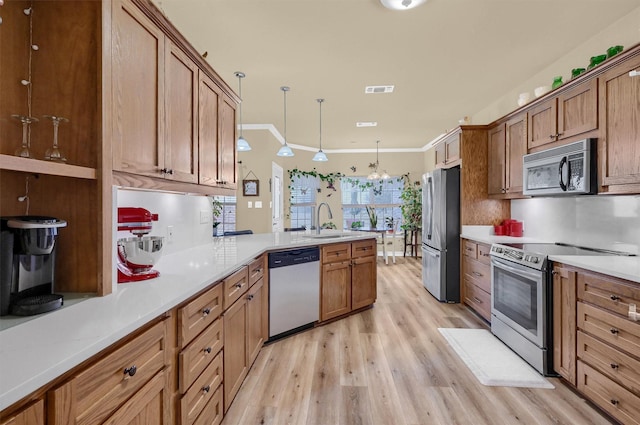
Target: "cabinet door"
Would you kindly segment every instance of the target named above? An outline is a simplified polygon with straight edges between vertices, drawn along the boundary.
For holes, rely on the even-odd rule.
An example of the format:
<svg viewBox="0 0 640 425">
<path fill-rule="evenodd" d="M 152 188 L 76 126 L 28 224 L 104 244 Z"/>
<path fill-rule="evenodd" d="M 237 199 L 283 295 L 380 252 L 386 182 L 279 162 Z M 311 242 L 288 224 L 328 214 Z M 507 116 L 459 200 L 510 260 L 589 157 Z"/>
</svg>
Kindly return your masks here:
<svg viewBox="0 0 640 425">
<path fill-rule="evenodd" d="M 218 165 L 219 169 L 218 176 L 219 181 L 218 184 L 228 188 L 236 188 L 237 179 L 236 174 L 236 141 L 235 104 L 228 96 L 221 96 L 219 104 L 219 161 Z"/>
<path fill-rule="evenodd" d="M 198 179 L 197 168 L 197 146 L 198 66 L 182 52 L 179 48 L 167 40 L 165 56 L 166 60 L 165 71 L 166 83 L 165 107 L 166 117 L 165 164 L 168 171 L 164 176 L 169 179 L 190 183 L 197 183 Z"/>
<path fill-rule="evenodd" d="M 439 143 L 435 148 L 435 159 L 436 167 L 440 167 L 445 165 L 446 161 L 446 144 L 444 143 Z"/>
<path fill-rule="evenodd" d="M 447 141 L 445 145 L 446 151 L 446 163 L 454 162 L 460 159 L 460 135 L 459 133 L 452 139 Z"/>
<path fill-rule="evenodd" d="M 213 186 L 217 185 L 218 175 L 218 105 L 221 92 L 218 86 L 207 76 L 203 72 L 199 72 L 199 79 L 198 121 L 199 165 L 199 184 Z"/>
<path fill-rule="evenodd" d="M 558 139 L 566 139 L 598 128 L 598 122 L 597 105 L 598 101 L 597 92 L 598 89 L 597 79 L 596 77 L 558 95 Z"/>
<path fill-rule="evenodd" d="M 505 162 L 506 141 L 505 124 L 502 124 L 490 130 L 488 136 L 488 195 L 499 195 L 505 193 L 506 160 Z"/>
<path fill-rule="evenodd" d="M 351 261 L 343 261 L 332 263 L 322 265 L 321 290 L 321 322 L 351 312 Z"/>
<path fill-rule="evenodd" d="M 598 156 L 600 182 L 604 191 L 614 193 L 640 193 L 640 76 L 629 77 L 629 71 L 640 70 L 640 56 L 635 56 L 605 72 L 599 79 L 600 106 L 599 104 L 601 133 Z"/>
<path fill-rule="evenodd" d="M 263 331 L 264 329 L 264 321 L 266 318 L 264 311 L 265 301 L 267 297 L 264 284 L 264 278 L 260 278 L 249 290 L 247 296 L 247 312 L 248 318 L 247 337 L 247 341 L 249 358 L 248 365 L 251 365 L 256 358 L 265 340 Z"/>
<path fill-rule="evenodd" d="M 555 141 L 557 133 L 557 98 L 552 98 L 532 108 L 528 112 L 528 135 L 527 146 L 529 150 Z"/>
<path fill-rule="evenodd" d="M 113 38 L 112 42 L 113 72 L 112 106 L 113 169 L 133 173 L 158 177 L 162 177 L 161 169 L 165 168 L 164 135 L 164 86 L 165 38 L 162 32 L 135 6 L 128 0 L 114 0 L 112 4 L 113 10 Z"/>
<path fill-rule="evenodd" d="M 31 405 L 8 417 L 3 417 L 0 423 L 0 425 L 45 425 L 44 414 L 44 404 L 43 400 L 39 400 Z"/>
<path fill-rule="evenodd" d="M 576 314 L 577 302 L 577 293 L 576 272 L 567 269 L 557 264 L 553 271 L 553 321 L 554 369 L 558 373 L 573 385 L 577 385 L 576 364 L 576 338 L 577 318 Z"/>
<path fill-rule="evenodd" d="M 247 334 L 248 318 L 247 301 L 245 297 L 241 297 L 223 314 L 224 332 L 224 398 L 224 410 L 227 411 L 239 389 L 248 371 L 248 362 L 249 356 L 247 344 Z"/>
<path fill-rule="evenodd" d="M 506 155 L 507 163 L 505 179 L 506 185 L 506 192 L 513 197 L 517 196 L 522 193 L 523 187 L 523 157 L 527 151 L 527 133 L 526 129 L 527 125 L 527 115 L 523 114 L 510 120 L 506 124 Z"/>
<path fill-rule="evenodd" d="M 373 304 L 375 302 L 377 294 L 377 265 L 375 256 L 355 258 L 352 261 L 351 301 L 351 306 L 353 310 Z"/>
<path fill-rule="evenodd" d="M 158 374 L 133 396 L 109 418 L 102 425 L 153 425 L 170 424 L 170 420 L 168 416 L 169 400 L 167 385 L 164 370 Z"/>
</svg>

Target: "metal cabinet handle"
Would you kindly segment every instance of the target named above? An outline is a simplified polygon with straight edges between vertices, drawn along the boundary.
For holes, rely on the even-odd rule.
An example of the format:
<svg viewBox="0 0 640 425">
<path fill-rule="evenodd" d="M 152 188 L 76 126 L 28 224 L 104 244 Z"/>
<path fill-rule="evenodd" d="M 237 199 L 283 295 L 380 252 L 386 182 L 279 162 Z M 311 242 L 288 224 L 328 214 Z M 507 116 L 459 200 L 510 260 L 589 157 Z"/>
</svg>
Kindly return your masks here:
<svg viewBox="0 0 640 425">
<path fill-rule="evenodd" d="M 475 276 L 481 277 L 484 276 L 480 273 L 475 271 L 471 273 Z"/>
<path fill-rule="evenodd" d="M 234 286 L 239 289 L 243 286 L 241 283 L 240 283 L 239 283 Z"/>
<path fill-rule="evenodd" d="M 615 295 L 610 295 L 610 299 L 613 301 L 618 301 L 622 299 L 619 296 Z"/>
<path fill-rule="evenodd" d="M 474 296 L 473 298 L 474 300 L 475 301 L 481 304 L 482 302 L 483 301 L 478 298 Z"/>
<path fill-rule="evenodd" d="M 619 332 L 620 331 L 616 328 L 611 328 L 610 331 L 612 334 L 618 334 Z"/>
<path fill-rule="evenodd" d="M 124 374 L 129 376 L 132 377 L 136 374 L 137 370 L 137 367 L 134 365 L 130 366 L 132 367 L 126 368 L 124 370 Z"/>
<path fill-rule="evenodd" d="M 488 257 L 491 255 L 487 253 L 485 253 L 480 254 L 484 257 Z"/>
<path fill-rule="evenodd" d="M 203 316 L 205 316 L 205 317 L 210 314 L 211 311 L 210 308 L 206 307 L 208 308 L 203 309 L 202 314 L 203 312 Z"/>
<path fill-rule="evenodd" d="M 202 389 L 204 393 L 208 393 L 210 390 L 210 386 L 208 385 L 202 388 Z"/>
<path fill-rule="evenodd" d="M 472 252 L 470 251 L 474 251 L 473 248 L 467 247 L 466 250 Z"/>
<path fill-rule="evenodd" d="M 161 173 L 166 174 L 172 175 L 173 174 L 173 170 L 171 169 L 166 168 L 162 168 L 160 171 Z"/>
<path fill-rule="evenodd" d="M 251 301 L 254 297 L 254 295 L 249 295 L 247 298 L 247 300 Z"/>
<path fill-rule="evenodd" d="M 210 354 L 212 350 L 211 347 L 207 347 L 203 350 L 206 354 Z"/>
<path fill-rule="evenodd" d="M 610 365 L 612 369 L 618 369 L 619 367 L 620 366 L 616 363 L 611 363 Z"/>
<path fill-rule="evenodd" d="M 619 400 L 615 399 L 612 399 L 610 400 L 611 404 L 616 405 L 620 404 L 619 403 Z"/>
</svg>

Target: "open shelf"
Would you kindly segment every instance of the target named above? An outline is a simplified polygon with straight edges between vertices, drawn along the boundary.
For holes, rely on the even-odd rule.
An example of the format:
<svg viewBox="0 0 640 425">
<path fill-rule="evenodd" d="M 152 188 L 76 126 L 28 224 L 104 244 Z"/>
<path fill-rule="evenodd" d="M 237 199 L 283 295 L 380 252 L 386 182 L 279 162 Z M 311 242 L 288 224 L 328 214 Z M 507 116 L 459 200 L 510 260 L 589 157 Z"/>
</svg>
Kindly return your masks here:
<svg viewBox="0 0 640 425">
<path fill-rule="evenodd" d="M 29 158 L 24 158 L 10 155 L 0 154 L 0 169 L 44 174 L 77 178 L 95 180 L 97 175 L 96 169 L 67 164 Z"/>
</svg>

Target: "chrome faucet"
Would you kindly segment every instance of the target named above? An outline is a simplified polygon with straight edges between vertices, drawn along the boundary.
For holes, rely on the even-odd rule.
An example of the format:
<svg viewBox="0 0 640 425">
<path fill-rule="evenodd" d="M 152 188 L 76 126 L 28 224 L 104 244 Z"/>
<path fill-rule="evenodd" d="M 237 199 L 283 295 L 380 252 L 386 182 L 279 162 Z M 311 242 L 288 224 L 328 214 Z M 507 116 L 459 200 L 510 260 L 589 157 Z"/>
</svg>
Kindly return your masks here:
<svg viewBox="0 0 640 425">
<path fill-rule="evenodd" d="M 322 204 L 319 204 L 317 209 L 316 216 L 316 234 L 320 234 L 321 227 L 320 222 L 320 212 L 321 208 L 323 205 L 327 207 L 328 212 L 329 216 L 329 219 L 332 219 L 332 212 L 328 204 L 324 202 L 320 203 Z"/>
</svg>

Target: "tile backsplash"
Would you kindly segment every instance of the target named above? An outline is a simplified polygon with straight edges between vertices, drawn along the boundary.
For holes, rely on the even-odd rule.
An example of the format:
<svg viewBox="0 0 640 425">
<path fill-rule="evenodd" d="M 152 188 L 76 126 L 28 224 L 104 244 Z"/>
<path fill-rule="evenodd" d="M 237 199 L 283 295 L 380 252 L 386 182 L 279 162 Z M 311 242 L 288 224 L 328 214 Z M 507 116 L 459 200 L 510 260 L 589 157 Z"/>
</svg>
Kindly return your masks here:
<svg viewBox="0 0 640 425">
<path fill-rule="evenodd" d="M 511 214 L 513 219 L 524 221 L 524 236 L 533 237 L 556 242 L 564 242 L 583 246 L 603 248 L 640 254 L 640 196 L 636 195 L 626 196 L 595 196 L 589 196 L 536 198 L 511 201 Z"/>
</svg>

